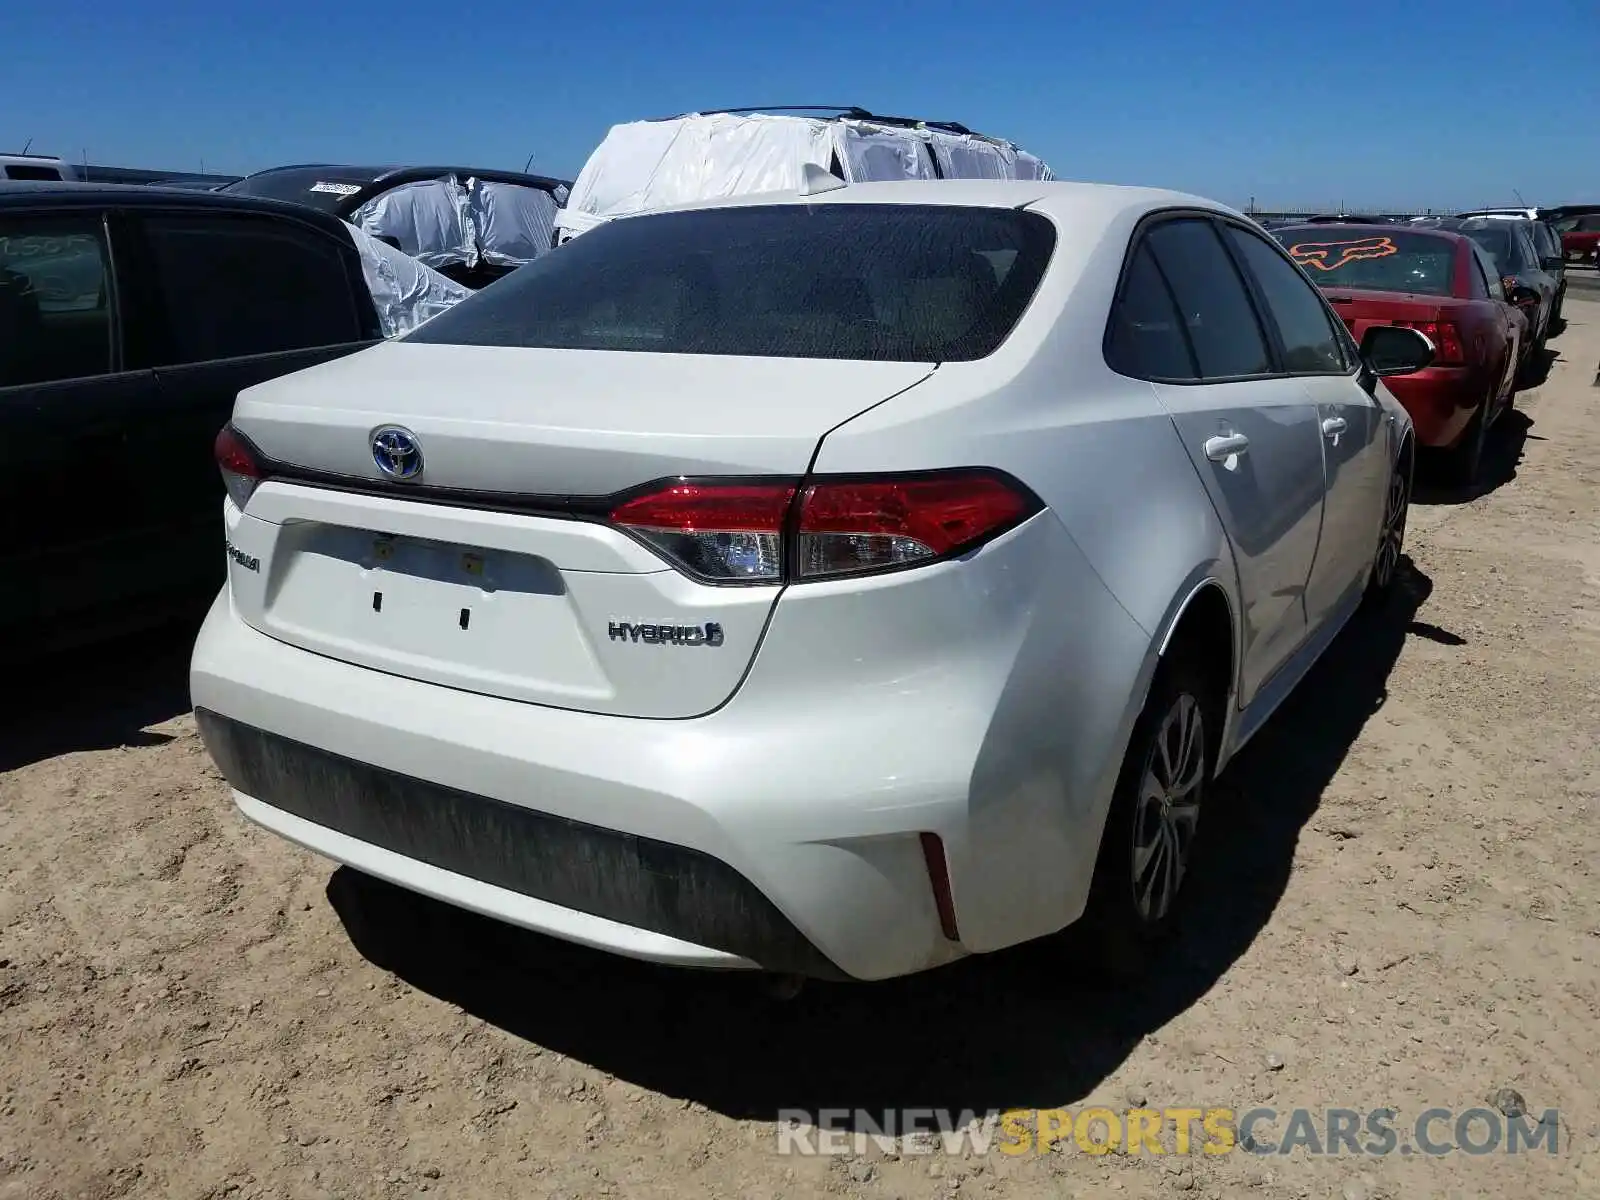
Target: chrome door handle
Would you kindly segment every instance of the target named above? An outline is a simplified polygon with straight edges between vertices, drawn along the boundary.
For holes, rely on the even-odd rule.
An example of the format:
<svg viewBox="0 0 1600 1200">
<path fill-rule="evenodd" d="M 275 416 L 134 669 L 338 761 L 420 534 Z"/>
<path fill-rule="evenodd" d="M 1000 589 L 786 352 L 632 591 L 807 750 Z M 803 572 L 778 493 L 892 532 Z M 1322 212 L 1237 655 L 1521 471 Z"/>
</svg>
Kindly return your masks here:
<svg viewBox="0 0 1600 1200">
<path fill-rule="evenodd" d="M 1325 437 L 1335 440 L 1347 429 L 1347 423 L 1345 419 L 1340 417 L 1331 417 L 1322 421 L 1321 428 Z"/>
<path fill-rule="evenodd" d="M 1212 462 L 1223 462 L 1235 455 L 1242 455 L 1248 451 L 1249 443 L 1248 436 L 1236 433 L 1227 435 L 1217 436 L 1207 439 L 1204 445 L 1205 454 Z"/>
</svg>

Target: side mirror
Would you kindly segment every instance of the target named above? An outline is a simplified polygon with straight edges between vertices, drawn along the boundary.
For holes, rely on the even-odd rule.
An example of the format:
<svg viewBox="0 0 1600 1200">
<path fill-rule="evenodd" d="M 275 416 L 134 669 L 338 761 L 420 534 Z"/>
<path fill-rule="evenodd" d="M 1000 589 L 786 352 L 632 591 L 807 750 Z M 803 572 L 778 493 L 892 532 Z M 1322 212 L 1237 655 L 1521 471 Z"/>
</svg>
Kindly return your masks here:
<svg viewBox="0 0 1600 1200">
<path fill-rule="evenodd" d="M 1551 255 L 1543 257 L 1540 261 L 1541 268 L 1547 272 L 1555 272 L 1563 269 L 1565 262 L 1564 256 L 1560 255 Z"/>
<path fill-rule="evenodd" d="M 1435 343 L 1418 330 L 1404 327 L 1376 325 L 1368 328 L 1361 342 L 1362 359 L 1374 377 L 1383 378 L 1413 374 L 1430 366 L 1436 357 Z"/>
<path fill-rule="evenodd" d="M 1518 308 L 1537 306 L 1540 298 L 1537 290 L 1521 285 L 1515 285 L 1507 288 L 1506 300 Z"/>
</svg>

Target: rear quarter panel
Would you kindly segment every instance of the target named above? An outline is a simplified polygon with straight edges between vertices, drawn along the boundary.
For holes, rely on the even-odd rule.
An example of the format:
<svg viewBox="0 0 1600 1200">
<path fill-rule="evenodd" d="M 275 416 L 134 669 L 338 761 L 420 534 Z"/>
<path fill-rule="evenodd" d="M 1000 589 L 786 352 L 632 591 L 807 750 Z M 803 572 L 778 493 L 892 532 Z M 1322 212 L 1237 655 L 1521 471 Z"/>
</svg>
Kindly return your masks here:
<svg viewBox="0 0 1600 1200">
<path fill-rule="evenodd" d="M 1106 366 L 1101 343 L 1130 235 L 1141 213 L 1131 213 L 1087 245 L 1077 230 L 1061 229 L 1056 262 L 1016 332 L 989 360 L 942 365 L 921 387 L 855 418 L 826 436 L 814 467 L 817 472 L 878 472 L 983 465 L 1010 472 L 1036 491 L 1063 532 L 1052 550 L 1058 561 L 1039 580 L 1066 573 L 1073 586 L 1056 583 L 1038 593 L 1030 623 L 993 698 L 994 724 L 970 778 L 973 853 L 1046 871 L 1042 848 L 1070 857 L 1062 876 L 1086 883 L 1133 722 L 1142 707 L 1163 638 L 1198 584 L 1210 578 L 1222 587 L 1235 614 L 1240 611 L 1232 552 L 1210 501 L 1150 383 L 1118 376 Z M 990 915 L 999 923 L 1008 894 L 1036 906 L 1044 899 L 1024 869 L 989 880 L 997 895 Z M 1059 927 L 1081 912 L 1084 892 L 1075 884 L 1053 898 Z M 983 620 L 983 596 L 973 596 L 973 620 Z M 981 923 L 973 937 L 998 936 L 994 925 Z M 1083 598 L 1085 587 L 1106 598 L 1103 606 Z"/>
</svg>

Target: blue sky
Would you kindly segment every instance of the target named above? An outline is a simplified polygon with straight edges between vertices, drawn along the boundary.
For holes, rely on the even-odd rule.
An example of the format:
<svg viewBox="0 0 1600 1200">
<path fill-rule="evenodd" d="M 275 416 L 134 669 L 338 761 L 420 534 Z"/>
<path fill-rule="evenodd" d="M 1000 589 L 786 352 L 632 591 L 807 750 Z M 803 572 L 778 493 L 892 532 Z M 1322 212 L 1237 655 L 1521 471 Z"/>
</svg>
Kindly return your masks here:
<svg viewBox="0 0 1600 1200">
<path fill-rule="evenodd" d="M 765 103 L 838 103 L 958 121 L 1033 149 L 1064 178 L 1174 186 L 1240 205 L 1460 206 L 1479 203 L 1600 201 L 1600 4 L 1593 0 L 1449 0 L 1431 5 L 1247 4 L 1223 0 L 1117 0 L 993 3 L 948 0 L 697 5 L 637 2 L 448 4 L 143 0 L 139 5 L 19 0 L 0 6 L 0 39 L 8 48 L 0 149 L 22 147 L 105 164 L 238 173 L 292 161 L 453 162 L 535 170 L 572 176 L 612 123 L 694 109 Z"/>
</svg>

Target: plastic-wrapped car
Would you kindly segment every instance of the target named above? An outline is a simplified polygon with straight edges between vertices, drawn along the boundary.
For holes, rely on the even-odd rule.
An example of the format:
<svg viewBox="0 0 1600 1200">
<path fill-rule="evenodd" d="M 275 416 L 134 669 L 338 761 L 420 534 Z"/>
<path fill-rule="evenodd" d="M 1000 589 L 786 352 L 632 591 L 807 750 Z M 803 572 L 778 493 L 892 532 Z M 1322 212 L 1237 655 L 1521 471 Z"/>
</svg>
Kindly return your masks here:
<svg viewBox="0 0 1600 1200">
<path fill-rule="evenodd" d="M 565 241 L 605 221 L 685 203 L 736 195 L 795 190 L 802 186 L 807 166 L 819 167 L 848 182 L 954 178 L 1053 180 L 1055 174 L 1038 158 L 1006 140 L 979 134 L 958 123 L 879 115 L 860 108 L 827 107 L 773 110 L 731 109 L 615 124 L 578 174 L 565 207 L 555 215 L 559 241 Z"/>
<path fill-rule="evenodd" d="M 249 175 L 221 190 L 296 202 L 327 211 L 469 288 L 480 287 L 549 251 L 554 245 L 555 217 L 567 199 L 570 182 L 543 176 L 470 167 L 420 166 L 398 168 L 313 164 L 273 168 Z"/>
<path fill-rule="evenodd" d="M 356 226 L 346 226 L 361 258 L 363 276 L 370 292 L 382 335 L 386 338 L 406 333 L 471 294 L 470 289 Z"/>
</svg>

